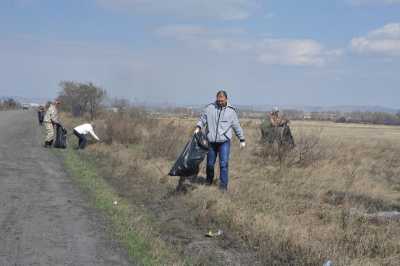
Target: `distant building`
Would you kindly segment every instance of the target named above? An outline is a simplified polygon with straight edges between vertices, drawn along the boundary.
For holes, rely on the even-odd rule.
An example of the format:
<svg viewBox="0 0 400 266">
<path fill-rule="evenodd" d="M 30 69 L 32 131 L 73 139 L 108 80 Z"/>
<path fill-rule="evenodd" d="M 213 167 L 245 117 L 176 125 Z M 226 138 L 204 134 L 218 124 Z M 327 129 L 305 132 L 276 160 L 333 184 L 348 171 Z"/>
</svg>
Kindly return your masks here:
<svg viewBox="0 0 400 266">
<path fill-rule="evenodd" d="M 36 108 L 40 107 L 40 104 L 35 103 L 31 103 L 29 104 L 31 108 Z"/>
<path fill-rule="evenodd" d="M 335 112 L 312 112 L 310 113 L 305 113 L 303 117 L 304 120 L 314 120 L 331 121 L 336 121 L 338 114 Z"/>
<path fill-rule="evenodd" d="M 115 113 L 118 113 L 119 109 L 120 108 L 114 107 L 110 107 L 106 108 L 107 111 Z"/>
<path fill-rule="evenodd" d="M 311 120 L 312 118 L 312 114 L 310 113 L 305 113 L 303 117 L 304 120 Z"/>
<path fill-rule="evenodd" d="M 22 103 L 21 105 L 22 109 L 26 110 L 31 109 L 32 109 L 40 107 L 40 104 L 34 103 Z"/>
</svg>

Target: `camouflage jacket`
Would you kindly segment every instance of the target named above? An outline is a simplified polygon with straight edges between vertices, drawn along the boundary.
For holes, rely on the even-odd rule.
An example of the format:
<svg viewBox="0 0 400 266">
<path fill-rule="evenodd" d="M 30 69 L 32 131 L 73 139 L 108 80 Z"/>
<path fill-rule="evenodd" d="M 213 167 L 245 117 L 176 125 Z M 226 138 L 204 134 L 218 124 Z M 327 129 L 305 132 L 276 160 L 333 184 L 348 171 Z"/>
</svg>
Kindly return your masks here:
<svg viewBox="0 0 400 266">
<path fill-rule="evenodd" d="M 51 104 L 46 112 L 45 116 L 43 121 L 47 123 L 52 123 L 50 122 L 56 123 L 60 123 L 58 113 L 58 111 L 55 105 L 53 104 Z"/>
<path fill-rule="evenodd" d="M 283 126 L 289 121 L 279 116 L 275 116 L 271 115 L 270 117 L 270 121 L 271 125 L 277 127 Z"/>
</svg>

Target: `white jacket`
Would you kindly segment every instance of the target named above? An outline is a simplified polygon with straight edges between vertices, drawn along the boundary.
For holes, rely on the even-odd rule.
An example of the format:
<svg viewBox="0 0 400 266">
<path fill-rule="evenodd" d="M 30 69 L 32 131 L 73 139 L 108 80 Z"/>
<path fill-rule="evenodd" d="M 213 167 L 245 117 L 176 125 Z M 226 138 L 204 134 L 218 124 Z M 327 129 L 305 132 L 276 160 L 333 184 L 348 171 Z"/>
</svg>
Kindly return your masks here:
<svg viewBox="0 0 400 266">
<path fill-rule="evenodd" d="M 237 115 L 236 109 L 229 104 L 225 107 L 219 107 L 216 103 L 212 103 L 207 105 L 202 114 L 197 124 L 201 129 L 206 128 L 207 135 L 209 142 L 214 143 L 221 143 L 232 139 L 232 132 L 234 132 L 242 143 L 246 140 Z"/>
<path fill-rule="evenodd" d="M 96 134 L 94 132 L 92 125 L 88 123 L 77 126 L 73 129 L 80 134 L 84 135 L 91 134 L 96 140 L 100 140 Z"/>
</svg>

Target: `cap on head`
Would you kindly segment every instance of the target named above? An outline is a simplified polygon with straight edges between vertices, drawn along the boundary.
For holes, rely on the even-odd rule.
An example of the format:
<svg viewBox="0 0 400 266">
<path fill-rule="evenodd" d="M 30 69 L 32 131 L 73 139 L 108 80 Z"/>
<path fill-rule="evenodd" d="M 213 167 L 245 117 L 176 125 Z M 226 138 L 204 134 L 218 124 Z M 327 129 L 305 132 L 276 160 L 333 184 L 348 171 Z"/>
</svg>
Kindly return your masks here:
<svg viewBox="0 0 400 266">
<path fill-rule="evenodd" d="M 279 113 L 279 108 L 277 107 L 273 107 L 271 112 L 268 114 L 273 115 L 278 115 Z"/>
</svg>

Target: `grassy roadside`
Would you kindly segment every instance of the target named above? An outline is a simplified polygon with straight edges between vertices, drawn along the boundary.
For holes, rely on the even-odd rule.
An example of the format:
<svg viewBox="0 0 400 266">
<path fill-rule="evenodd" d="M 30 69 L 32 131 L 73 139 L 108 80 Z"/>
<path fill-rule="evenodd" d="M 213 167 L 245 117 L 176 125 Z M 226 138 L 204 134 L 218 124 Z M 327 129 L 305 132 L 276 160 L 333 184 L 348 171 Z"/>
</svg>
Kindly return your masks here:
<svg viewBox="0 0 400 266">
<path fill-rule="evenodd" d="M 84 158 L 76 151 L 72 149 L 67 149 L 62 155 L 66 168 L 73 179 L 85 193 L 89 194 L 91 205 L 103 213 L 108 219 L 110 223 L 110 230 L 113 234 L 128 251 L 129 256 L 135 264 L 144 265 L 184 265 L 185 263 L 171 250 L 166 245 L 156 234 L 152 227 L 152 221 L 146 214 L 144 210 L 137 206 L 133 206 L 119 196 L 113 188 L 97 173 L 97 169 L 95 164 Z"/>
<path fill-rule="evenodd" d="M 144 212 L 153 217 L 153 228 L 172 244 L 175 252 L 191 259 L 192 263 L 198 261 L 197 265 L 214 265 L 209 261 L 220 261 L 222 265 L 228 265 L 230 261 L 239 262 L 243 265 L 255 265 L 246 255 L 246 251 L 239 248 L 227 253 L 226 248 L 230 242 L 219 243 L 213 242 L 204 245 L 204 237 L 201 232 L 196 239 L 196 232 L 211 228 L 223 229 L 227 236 L 235 235 L 234 240 L 254 249 L 263 265 L 322 265 L 328 258 L 336 265 L 399 265 L 399 237 L 398 222 L 392 221 L 382 223 L 364 218 L 377 212 L 397 210 L 400 203 L 398 184 L 400 147 L 397 140 L 400 133 L 399 128 L 388 128 L 383 131 L 372 126 L 367 128 L 335 126 L 331 124 L 296 122 L 292 127 L 297 145 L 295 149 L 280 161 L 272 148 L 259 145 L 260 134 L 258 121 L 244 121 L 243 125 L 248 139 L 248 149 L 239 150 L 237 142 L 232 146 L 230 192 L 222 196 L 214 188 L 189 183 L 187 194 L 170 196 L 175 189 L 177 180 L 165 176 L 184 143 L 185 136 L 191 133 L 193 121 L 182 119 L 155 119 L 134 113 L 112 114 L 96 121 L 96 131 L 104 142 L 88 146 L 87 150 L 79 155 L 79 160 L 93 162 L 97 171 L 120 196 L 135 206 L 147 206 Z M 75 119 L 67 116 L 63 118 L 71 125 L 80 123 Z M 205 176 L 204 166 L 199 176 Z"/>
</svg>

